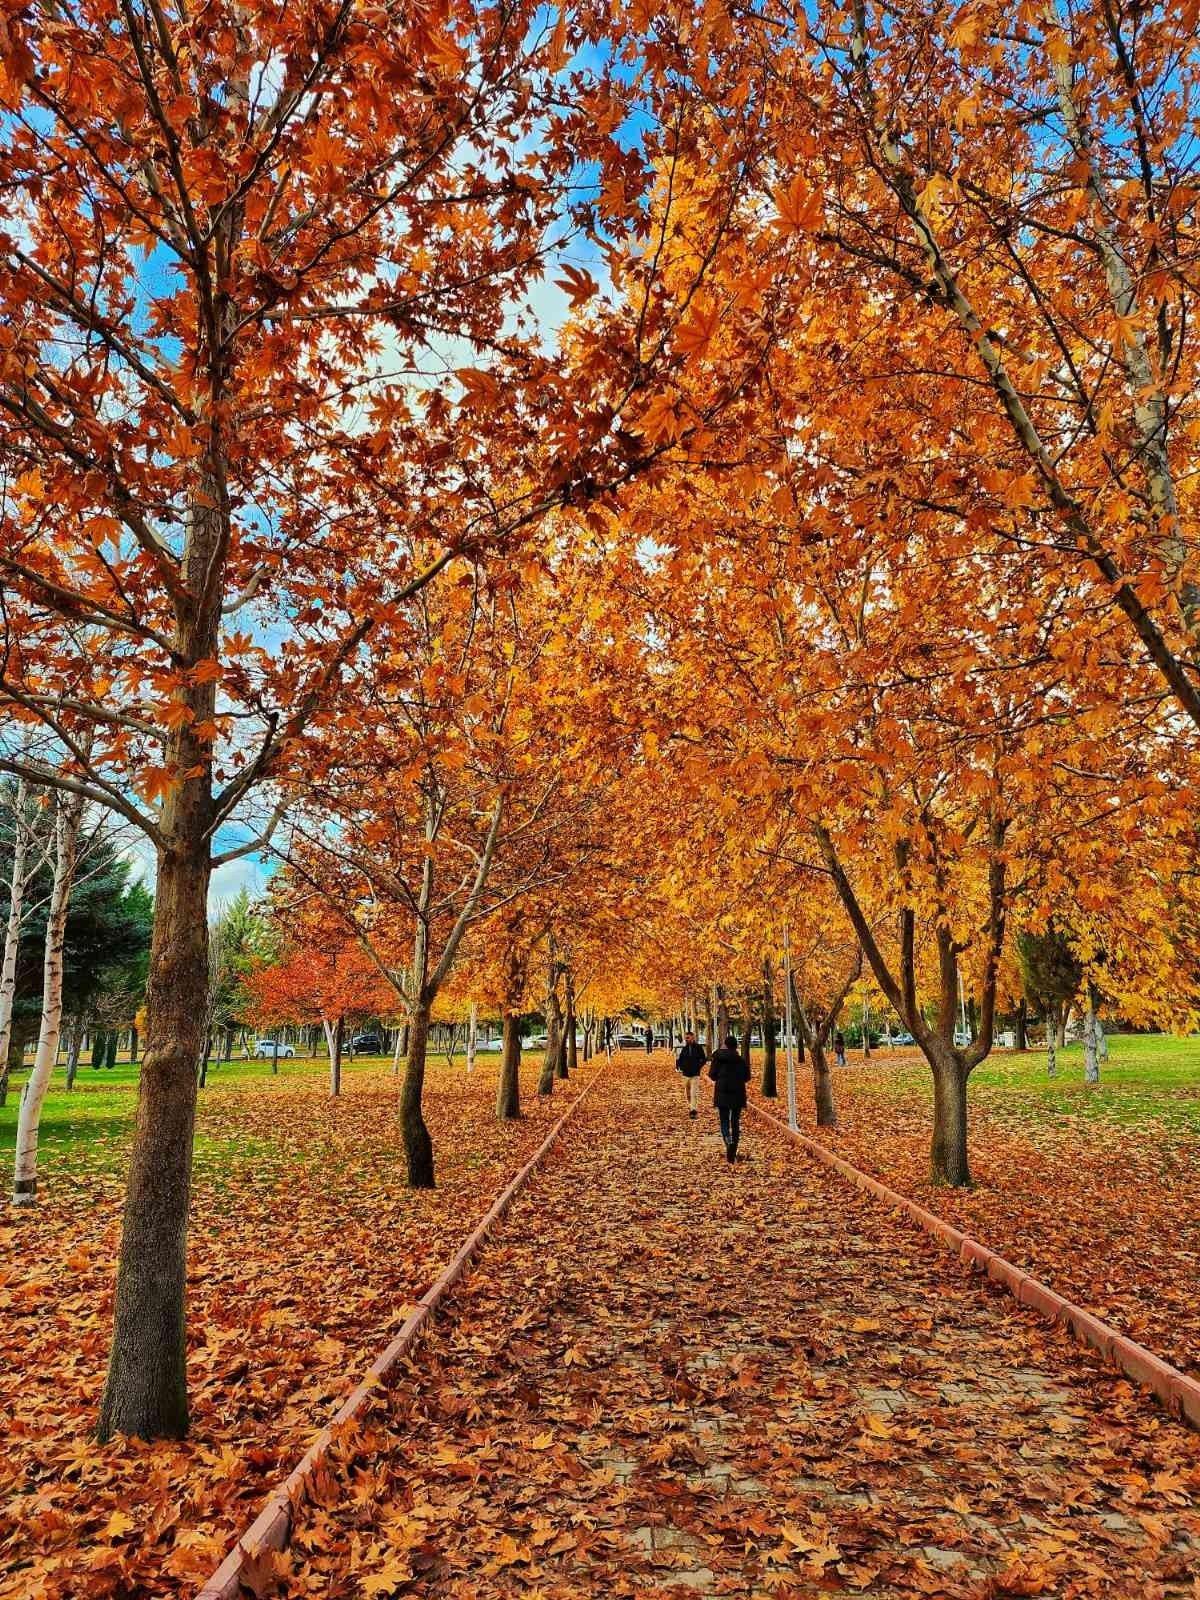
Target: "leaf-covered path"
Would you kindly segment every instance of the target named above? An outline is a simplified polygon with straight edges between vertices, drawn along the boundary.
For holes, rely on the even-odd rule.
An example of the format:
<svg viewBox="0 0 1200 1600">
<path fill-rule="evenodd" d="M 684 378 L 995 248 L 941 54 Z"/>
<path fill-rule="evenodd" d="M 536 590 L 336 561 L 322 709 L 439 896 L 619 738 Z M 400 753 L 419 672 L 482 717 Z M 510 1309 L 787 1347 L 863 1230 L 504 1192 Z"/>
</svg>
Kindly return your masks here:
<svg viewBox="0 0 1200 1600">
<path fill-rule="evenodd" d="M 1200 1441 L 1060 1333 L 963 1269 L 940 1248 L 808 1162 L 779 1136 L 748 1118 L 744 1164 L 726 1166 L 709 1106 L 687 1121 L 677 1079 L 663 1058 L 614 1064 L 457 1294 L 448 1312 L 301 1519 L 281 1577 L 286 1595 L 489 1597 L 865 1594 L 1191 1596 L 1200 1562 Z"/>
</svg>

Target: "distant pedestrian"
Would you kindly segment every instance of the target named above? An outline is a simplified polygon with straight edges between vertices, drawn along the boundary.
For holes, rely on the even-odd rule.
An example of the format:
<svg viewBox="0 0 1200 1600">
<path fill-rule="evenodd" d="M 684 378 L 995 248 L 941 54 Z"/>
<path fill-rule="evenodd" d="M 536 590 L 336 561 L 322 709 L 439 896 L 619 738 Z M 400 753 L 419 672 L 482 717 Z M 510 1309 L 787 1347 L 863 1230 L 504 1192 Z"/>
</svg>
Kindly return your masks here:
<svg viewBox="0 0 1200 1600">
<path fill-rule="evenodd" d="M 723 1046 L 714 1052 L 709 1068 L 709 1076 L 714 1082 L 714 1104 L 718 1111 L 722 1137 L 725 1144 L 728 1162 L 735 1163 L 740 1133 L 741 1110 L 746 1106 L 746 1084 L 750 1077 L 750 1068 L 741 1057 L 735 1036 L 728 1035 Z"/>
<path fill-rule="evenodd" d="M 839 1029 L 835 1034 L 834 1045 L 836 1064 L 840 1067 L 846 1066 L 846 1047 L 845 1038 Z"/>
<path fill-rule="evenodd" d="M 684 1081 L 685 1098 L 692 1120 L 698 1116 L 700 1080 L 707 1058 L 705 1050 L 698 1042 L 695 1033 L 688 1031 L 685 1036 L 685 1043 L 677 1055 L 676 1066 Z"/>
<path fill-rule="evenodd" d="M 645 1049 L 647 1053 L 652 1053 L 653 1049 L 653 1028 L 647 1024 L 644 1030 Z"/>
</svg>

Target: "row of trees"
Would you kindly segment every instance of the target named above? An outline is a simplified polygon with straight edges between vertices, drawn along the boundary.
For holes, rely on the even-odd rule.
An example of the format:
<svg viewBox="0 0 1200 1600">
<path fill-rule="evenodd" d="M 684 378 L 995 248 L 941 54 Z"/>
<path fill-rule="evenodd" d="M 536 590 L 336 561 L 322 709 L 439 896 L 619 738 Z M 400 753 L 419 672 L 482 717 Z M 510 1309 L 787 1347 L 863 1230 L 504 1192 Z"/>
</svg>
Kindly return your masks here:
<svg viewBox="0 0 1200 1600">
<path fill-rule="evenodd" d="M 2 32 L 0 156 L 1 771 L 55 791 L 61 861 L 84 805 L 105 807 L 148 840 L 157 864 L 144 1051 L 100 1434 L 184 1432 L 186 1234 L 198 1068 L 215 1018 L 207 904 L 212 869 L 244 853 L 273 853 L 282 958 L 365 962 L 408 1023 L 400 1122 L 410 1182 L 435 1180 L 422 1094 L 431 1018 L 452 991 L 513 1018 L 534 985 L 569 1052 L 572 1012 L 611 1015 L 779 980 L 784 929 L 800 962 L 794 1006 L 815 1061 L 859 963 L 930 1061 L 934 1173 L 967 1183 L 967 1079 L 989 1052 L 1016 934 L 1064 933 L 1088 983 L 1129 1013 L 1186 1014 L 1193 1001 L 1197 576 L 1188 530 L 1195 482 L 1194 175 L 1187 106 L 1195 44 L 1188 16 L 1106 4 L 1013 17 L 1003 6 L 729 8 L 447 4 L 422 16 L 305 1 L 273 10 L 85 0 L 70 12 L 34 0 Z M 955 1037 L 960 983 L 977 1004 L 975 1037 Z"/>
<path fill-rule="evenodd" d="M 90 1046 L 94 1066 L 107 1060 L 108 1041 L 133 1030 L 132 1046 L 136 1054 L 136 1018 L 143 1001 L 153 901 L 110 828 L 100 818 L 82 838 L 70 893 L 64 937 L 61 999 L 69 1082 L 73 1082 L 83 1052 Z M 52 796 L 32 794 L 16 782 L 0 782 L 0 916 L 6 933 L 0 979 L 0 1104 L 5 1103 L 12 1071 L 21 1067 L 27 1048 L 38 1036 L 44 1001 L 44 959 L 55 868 L 55 804 Z"/>
</svg>

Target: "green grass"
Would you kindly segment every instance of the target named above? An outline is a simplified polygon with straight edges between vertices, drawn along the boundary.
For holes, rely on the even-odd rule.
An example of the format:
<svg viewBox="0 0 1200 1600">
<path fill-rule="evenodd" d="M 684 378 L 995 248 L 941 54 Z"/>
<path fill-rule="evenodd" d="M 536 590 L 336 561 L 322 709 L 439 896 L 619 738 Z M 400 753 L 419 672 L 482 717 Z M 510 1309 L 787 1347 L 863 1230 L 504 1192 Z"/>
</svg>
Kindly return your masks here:
<svg viewBox="0 0 1200 1600">
<path fill-rule="evenodd" d="M 64 1067 L 56 1069 L 42 1111 L 38 1143 L 54 1146 L 68 1166 L 84 1164 L 103 1170 L 124 1166 L 124 1144 L 135 1113 L 138 1066 L 121 1060 L 110 1070 L 93 1070 L 86 1058 L 80 1065 L 74 1089 L 67 1092 Z M 272 1078 L 271 1061 L 234 1059 L 226 1063 L 211 1062 L 204 1095 L 219 1094 L 222 1089 Z M 15 1144 L 19 1100 L 30 1062 L 10 1082 L 7 1104 L 0 1109 L 0 1164 L 10 1160 Z M 314 1059 L 280 1059 L 279 1078 L 328 1077 L 328 1059 L 322 1056 Z M 214 1141 L 199 1133 L 196 1142 L 197 1160 L 219 1161 L 226 1154 L 228 1141 Z M 391 1064 L 390 1057 L 360 1057 L 343 1063 L 343 1075 Z"/>
<path fill-rule="evenodd" d="M 1157 1126 L 1175 1133 L 1200 1137 L 1200 1037 L 1181 1038 L 1165 1035 L 1116 1035 L 1109 1039 L 1110 1060 L 1101 1063 L 1101 1082 L 1091 1086 L 1084 1081 L 1084 1051 L 1078 1042 L 1058 1052 L 1057 1076 L 1048 1078 L 1044 1048 L 1027 1052 L 997 1051 L 971 1075 L 972 1101 L 1032 1120 L 1087 1118 L 1128 1126 Z M 887 1051 L 873 1058 L 878 1070 L 860 1078 L 863 1092 L 886 1095 L 900 1089 L 928 1092 L 928 1067 L 907 1053 L 905 1061 L 889 1068 Z"/>
</svg>

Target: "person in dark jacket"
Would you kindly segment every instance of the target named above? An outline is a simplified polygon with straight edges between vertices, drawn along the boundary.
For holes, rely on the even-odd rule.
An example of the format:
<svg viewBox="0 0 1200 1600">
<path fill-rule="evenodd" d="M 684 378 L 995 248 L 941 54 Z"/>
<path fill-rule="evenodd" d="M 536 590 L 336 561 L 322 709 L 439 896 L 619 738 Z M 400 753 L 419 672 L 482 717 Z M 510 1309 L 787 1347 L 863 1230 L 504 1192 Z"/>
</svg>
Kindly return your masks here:
<svg viewBox="0 0 1200 1600">
<path fill-rule="evenodd" d="M 698 1113 L 700 1080 L 707 1058 L 705 1050 L 698 1042 L 695 1034 L 689 1031 L 685 1036 L 685 1043 L 677 1055 L 676 1066 L 684 1080 L 685 1096 L 691 1118 L 695 1119 Z"/>
<path fill-rule="evenodd" d="M 844 1036 L 839 1028 L 835 1035 L 834 1044 L 836 1064 L 840 1067 L 845 1067 L 846 1063 L 846 1046 Z"/>
<path fill-rule="evenodd" d="M 731 1035 L 725 1038 L 724 1046 L 714 1051 L 709 1068 L 709 1076 L 714 1082 L 714 1104 L 718 1111 L 722 1136 L 725 1143 L 728 1162 L 735 1163 L 739 1139 L 741 1111 L 746 1104 L 746 1085 L 750 1077 L 750 1068 L 742 1058 L 735 1038 Z"/>
</svg>

